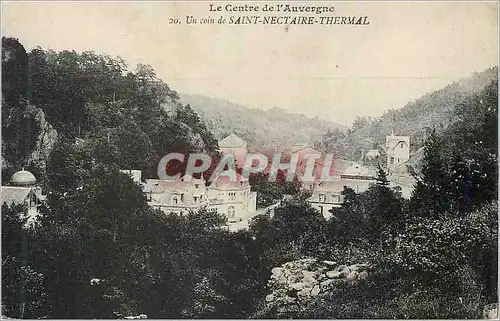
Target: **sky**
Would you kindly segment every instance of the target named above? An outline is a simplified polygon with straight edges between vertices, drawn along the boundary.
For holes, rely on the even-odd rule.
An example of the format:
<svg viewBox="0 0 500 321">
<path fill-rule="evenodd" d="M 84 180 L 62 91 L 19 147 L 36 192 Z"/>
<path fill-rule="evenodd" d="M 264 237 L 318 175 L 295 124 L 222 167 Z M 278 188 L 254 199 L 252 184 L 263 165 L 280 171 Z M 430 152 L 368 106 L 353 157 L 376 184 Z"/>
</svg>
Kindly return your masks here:
<svg viewBox="0 0 500 321">
<path fill-rule="evenodd" d="M 244 15 L 245 13 L 209 12 L 209 4 L 225 5 L 225 2 L 18 2 L 2 2 L 2 34 L 19 39 L 27 50 L 40 46 L 45 49 L 85 51 L 89 50 L 121 57 L 131 66 L 145 62 L 154 68 L 158 77 L 179 93 L 198 94 L 223 99 L 247 106 L 266 109 L 274 107 L 284 108 L 291 112 L 321 117 L 347 126 L 358 116 L 379 117 L 385 110 L 398 108 L 424 94 L 441 88 L 454 81 L 498 64 L 498 2 L 320 2 L 321 5 L 334 5 L 337 16 L 369 16 L 369 26 L 271 25 L 186 24 L 185 17 L 191 15 L 197 18 Z M 182 24 L 169 24 L 170 18 L 179 18 Z M 279 4 L 270 1 L 261 3 L 241 2 L 249 4 Z M 314 3 L 285 2 L 297 5 Z"/>
</svg>

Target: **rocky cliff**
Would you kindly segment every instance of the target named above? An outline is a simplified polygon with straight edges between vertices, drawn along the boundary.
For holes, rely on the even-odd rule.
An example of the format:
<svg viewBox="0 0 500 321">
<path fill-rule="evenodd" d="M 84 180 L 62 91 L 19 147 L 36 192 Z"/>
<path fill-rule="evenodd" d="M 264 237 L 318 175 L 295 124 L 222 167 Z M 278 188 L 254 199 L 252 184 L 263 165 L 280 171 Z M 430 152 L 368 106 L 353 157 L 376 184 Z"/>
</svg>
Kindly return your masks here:
<svg viewBox="0 0 500 321">
<path fill-rule="evenodd" d="M 44 112 L 39 108 L 35 108 L 35 119 L 40 130 L 36 142 L 36 146 L 31 153 L 29 157 L 28 163 L 35 162 L 42 166 L 43 169 L 45 169 L 48 160 L 50 156 L 51 151 L 57 139 L 58 134 L 51 124 L 47 122 Z"/>
<path fill-rule="evenodd" d="M 268 288 L 270 293 L 266 296 L 266 305 L 263 312 L 266 316 L 270 314 L 279 317 L 285 317 L 289 314 L 294 314 L 301 311 L 315 300 L 329 292 L 332 288 L 340 286 L 348 282 L 356 282 L 368 276 L 367 268 L 367 264 L 361 264 L 345 265 L 332 261 L 327 260 L 323 261 L 313 258 L 307 258 L 288 262 L 280 266 L 272 269 L 272 274 L 268 282 Z"/>
</svg>

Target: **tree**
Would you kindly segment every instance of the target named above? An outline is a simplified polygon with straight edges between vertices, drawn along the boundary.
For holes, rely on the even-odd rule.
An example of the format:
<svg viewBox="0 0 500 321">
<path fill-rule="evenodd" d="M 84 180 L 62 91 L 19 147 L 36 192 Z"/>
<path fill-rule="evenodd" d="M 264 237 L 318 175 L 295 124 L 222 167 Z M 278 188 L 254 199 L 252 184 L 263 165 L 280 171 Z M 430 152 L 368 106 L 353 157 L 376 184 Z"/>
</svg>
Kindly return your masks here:
<svg viewBox="0 0 500 321">
<path fill-rule="evenodd" d="M 327 130 L 327 132 L 323 134 L 321 140 L 316 142 L 315 147 L 322 151 L 331 153 L 333 152 L 337 155 L 343 155 L 345 150 L 347 146 L 346 141 L 346 137 L 347 139 L 346 133 L 341 130 L 337 128 L 333 130 Z"/>
<path fill-rule="evenodd" d="M 29 156 L 35 147 L 40 130 L 40 127 L 36 118 L 38 110 L 30 103 L 30 96 L 27 89 L 29 76 L 28 57 L 24 48 L 17 39 L 2 37 L 2 147 L 3 169 L 10 169 L 19 170 L 22 166 L 27 166 Z"/>
<path fill-rule="evenodd" d="M 252 220 L 250 224 L 250 230 L 255 237 L 258 245 L 261 249 L 264 263 L 269 269 L 277 265 L 290 260 L 297 259 L 305 255 L 314 255 L 321 246 L 327 242 L 325 218 L 321 214 L 314 209 L 302 198 L 296 197 L 284 202 L 281 206 L 275 208 L 275 212 L 273 218 L 257 217 Z"/>
<path fill-rule="evenodd" d="M 34 270 L 30 263 L 30 243 L 32 239 L 30 235 L 30 231 L 24 228 L 26 221 L 26 209 L 23 204 L 19 205 L 8 206 L 4 203 L 2 206 L 2 313 L 10 317 L 21 318 L 34 318 L 43 315 L 43 306 L 45 298 L 45 293 L 43 285 L 44 275 Z"/>
<path fill-rule="evenodd" d="M 371 241 L 380 241 L 382 237 L 382 233 L 388 232 L 391 233 L 396 231 L 401 225 L 403 221 L 403 204 L 401 195 L 397 192 L 389 187 L 389 183 L 387 179 L 385 171 L 379 166 L 376 180 L 376 184 L 372 184 L 362 195 L 364 206 L 367 212 L 367 223 L 369 232 L 368 233 Z"/>
<path fill-rule="evenodd" d="M 5 104 L 12 106 L 14 106 L 19 103 L 22 98 L 29 99 L 27 95 L 28 81 L 28 57 L 25 48 L 17 39 L 13 38 L 2 37 L 2 98 Z"/>
<path fill-rule="evenodd" d="M 497 113 L 498 84 L 494 82 L 488 86 L 480 93 L 467 98 L 458 104 L 455 109 L 456 119 L 450 126 L 439 135 L 433 129 L 424 145 L 424 155 L 420 172 L 414 175 L 417 181 L 410 204 L 412 215 L 431 217 L 436 217 L 445 213 L 453 213 L 460 216 L 472 211 L 474 207 L 480 207 L 483 203 L 496 199 L 497 191 L 496 175 L 498 171 L 497 160 Z"/>
<path fill-rule="evenodd" d="M 194 132 L 199 133 L 204 143 L 205 148 L 207 152 L 213 153 L 219 151 L 218 141 L 214 138 L 212 134 L 207 128 L 205 124 L 201 120 L 201 119 L 191 107 L 189 104 L 184 106 L 179 105 L 176 110 L 176 114 L 174 120 L 182 122 L 190 127 Z"/>
<path fill-rule="evenodd" d="M 345 186 L 341 193 L 343 201 L 340 209 L 332 208 L 330 211 L 333 215 L 328 223 L 330 234 L 334 241 L 344 245 L 351 243 L 357 243 L 366 236 L 366 221 L 364 205 L 362 202 L 361 197 L 351 188 Z"/>
<path fill-rule="evenodd" d="M 414 215 L 428 217 L 436 217 L 442 213 L 450 210 L 451 203 L 449 191 L 451 180 L 448 173 L 443 156 L 444 145 L 441 139 L 433 129 L 424 145 L 424 154 L 421 167 L 420 174 L 412 173 L 416 180 L 416 185 L 412 194 L 412 198 L 410 204 L 410 210 Z"/>
</svg>

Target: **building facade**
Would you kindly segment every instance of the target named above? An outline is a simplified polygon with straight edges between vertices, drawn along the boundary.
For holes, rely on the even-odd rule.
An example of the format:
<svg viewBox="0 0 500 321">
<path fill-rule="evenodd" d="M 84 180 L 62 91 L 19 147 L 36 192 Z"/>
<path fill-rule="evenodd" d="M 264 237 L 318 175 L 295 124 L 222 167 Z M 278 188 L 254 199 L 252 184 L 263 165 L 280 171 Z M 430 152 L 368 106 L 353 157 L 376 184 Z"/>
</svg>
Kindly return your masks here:
<svg viewBox="0 0 500 321">
<path fill-rule="evenodd" d="M 342 192 L 345 186 L 346 186 L 352 189 L 358 194 L 367 190 L 371 184 L 375 182 L 375 176 L 373 170 L 370 168 L 362 166 L 358 163 L 353 163 L 341 172 L 333 176 L 327 181 L 320 182 L 314 189 L 311 197 L 307 199 L 307 202 L 327 219 L 331 218 L 332 214 L 330 210 L 340 207 L 343 201 Z"/>
<path fill-rule="evenodd" d="M 221 152 L 225 155 L 233 155 L 237 165 L 243 168 L 244 164 L 245 158 L 247 154 L 247 142 L 242 139 L 233 133 L 232 133 L 226 137 L 219 142 L 219 147 Z"/>
<path fill-rule="evenodd" d="M 380 157 L 380 151 L 377 149 L 371 149 L 366 153 L 365 158 L 365 159 L 370 160 L 374 160 Z"/>
<path fill-rule="evenodd" d="M 410 136 L 398 136 L 394 135 L 394 131 L 392 131 L 391 135 L 386 137 L 386 142 L 385 146 L 387 155 L 387 167 L 389 171 L 408 161 L 410 157 Z"/>
<path fill-rule="evenodd" d="M 257 193 L 251 191 L 251 187 L 247 179 L 240 176 L 236 181 L 231 181 L 225 176 L 218 176 L 211 184 L 208 188 L 209 206 L 208 208 L 217 210 L 217 212 L 225 214 L 227 217 L 229 222 L 237 222 L 252 216 L 256 211 L 256 203 Z"/>
<path fill-rule="evenodd" d="M 246 219 L 254 215 L 257 210 L 257 193 L 251 191 L 251 187 L 247 179 L 238 174 L 236 181 L 231 181 L 227 175 L 219 176 L 214 179 L 208 187 L 204 178 L 197 178 L 186 175 L 182 177 L 179 181 L 174 181 L 155 179 L 146 179 L 144 184 L 141 181 L 141 172 L 136 170 L 121 170 L 121 172 L 127 174 L 136 182 L 141 185 L 146 196 L 149 205 L 166 213 L 175 213 L 180 214 L 198 210 L 203 208 L 212 209 L 226 216 L 229 222 L 238 222 Z M 225 155 L 229 154 L 234 155 L 238 165 L 243 163 L 247 153 L 246 142 L 234 134 L 231 134 L 219 143 L 220 148 Z"/>
<path fill-rule="evenodd" d="M 181 214 L 198 210 L 202 208 L 212 209 L 226 216 L 229 222 L 237 222 L 252 216 L 256 211 L 256 192 L 251 192 L 248 180 L 242 179 L 235 182 L 229 182 L 228 176 L 218 176 L 207 188 L 205 180 L 191 177 L 186 175 L 178 182 L 155 179 L 147 179 L 143 189 L 147 197 L 148 204 L 154 208 L 159 209 L 166 213 L 174 213 Z"/>
<path fill-rule="evenodd" d="M 197 210 L 209 204 L 207 189 L 203 179 L 197 179 L 186 175 L 180 180 L 175 182 L 166 180 L 154 179 L 147 179 L 145 185 L 143 186 L 143 190 L 147 197 L 148 203 L 151 207 L 162 210 L 166 213 L 175 213 L 179 214 Z"/>
</svg>

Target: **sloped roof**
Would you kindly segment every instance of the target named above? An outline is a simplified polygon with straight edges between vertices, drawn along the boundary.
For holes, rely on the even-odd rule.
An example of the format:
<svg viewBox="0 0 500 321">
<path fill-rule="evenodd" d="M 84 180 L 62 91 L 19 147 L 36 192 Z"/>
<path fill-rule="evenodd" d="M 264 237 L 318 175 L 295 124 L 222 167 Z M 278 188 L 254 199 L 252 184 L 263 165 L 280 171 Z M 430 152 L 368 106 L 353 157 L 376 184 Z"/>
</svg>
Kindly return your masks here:
<svg viewBox="0 0 500 321">
<path fill-rule="evenodd" d="M 338 158 L 340 159 L 335 159 L 333 162 L 333 167 L 335 171 L 336 172 L 340 174 L 342 173 L 347 169 L 352 166 L 354 162 L 348 160 L 342 159 Z"/>
<path fill-rule="evenodd" d="M 224 175 L 218 174 L 210 184 L 209 189 L 224 190 L 238 190 L 247 188 L 249 180 L 243 175 L 236 173 L 236 180 L 232 180 L 228 175 Z"/>
<path fill-rule="evenodd" d="M 323 154 L 310 146 L 304 145 L 306 146 L 295 146 L 295 147 L 291 149 L 291 153 L 306 154 Z"/>
<path fill-rule="evenodd" d="M 143 192 L 148 193 L 161 194 L 167 192 L 178 192 L 182 193 L 189 192 L 194 192 L 192 193 L 203 191 L 205 190 L 205 180 L 192 177 L 189 181 L 180 180 L 174 181 L 163 180 L 157 179 L 147 179 L 143 187 Z M 198 189 L 195 185 L 200 185 Z"/>
<path fill-rule="evenodd" d="M 31 188 L 24 187 L 20 187 L 2 186 L 1 189 L 1 204 L 6 203 L 10 206 L 13 202 L 16 206 L 17 205 L 24 203 L 31 191 Z"/>
<path fill-rule="evenodd" d="M 230 135 L 223 139 L 219 142 L 219 147 L 226 148 L 246 148 L 247 144 L 244 140 L 233 133 L 230 134 Z"/>
<path fill-rule="evenodd" d="M 361 165 L 357 163 L 354 163 L 353 165 L 345 169 L 341 174 L 345 175 L 364 176 L 373 176 L 374 174 L 373 169 Z"/>
<path fill-rule="evenodd" d="M 387 147 L 389 143 L 393 143 L 396 142 L 395 145 L 399 144 L 399 142 L 405 142 L 408 146 L 410 143 L 410 136 L 397 136 L 391 135 L 393 136 L 386 136 L 386 147 Z"/>
</svg>

